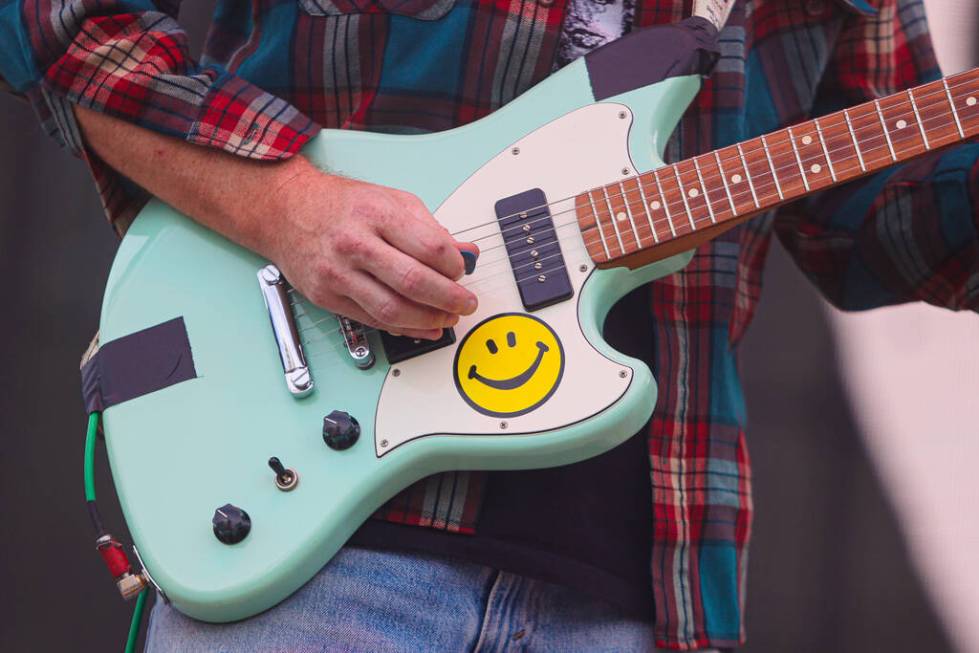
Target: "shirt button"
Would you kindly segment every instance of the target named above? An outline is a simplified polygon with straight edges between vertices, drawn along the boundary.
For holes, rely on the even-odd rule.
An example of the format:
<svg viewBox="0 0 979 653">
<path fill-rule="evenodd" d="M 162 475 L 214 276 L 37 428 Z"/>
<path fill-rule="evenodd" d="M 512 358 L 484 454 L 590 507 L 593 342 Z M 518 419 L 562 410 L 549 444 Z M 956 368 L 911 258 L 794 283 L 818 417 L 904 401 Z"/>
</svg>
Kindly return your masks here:
<svg viewBox="0 0 979 653">
<path fill-rule="evenodd" d="M 555 0 L 537 0 L 538 5 L 545 8 L 550 7 L 554 4 Z"/>
<path fill-rule="evenodd" d="M 825 10 L 825 4 L 824 0 L 806 0 L 805 5 L 805 10 L 808 15 L 813 16 L 819 16 L 823 14 Z"/>
</svg>

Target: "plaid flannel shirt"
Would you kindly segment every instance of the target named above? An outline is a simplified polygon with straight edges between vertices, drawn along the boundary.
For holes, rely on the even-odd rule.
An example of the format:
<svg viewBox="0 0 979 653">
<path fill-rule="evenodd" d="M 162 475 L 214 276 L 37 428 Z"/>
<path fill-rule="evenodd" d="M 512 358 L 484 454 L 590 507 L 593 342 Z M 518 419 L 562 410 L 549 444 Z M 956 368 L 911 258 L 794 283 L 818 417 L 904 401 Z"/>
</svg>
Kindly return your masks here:
<svg viewBox="0 0 979 653">
<path fill-rule="evenodd" d="M 176 18 L 177 0 L 0 0 L 0 74 L 14 91 L 28 96 L 47 129 L 88 161 L 111 222 L 122 232 L 145 200 L 145 193 L 106 167 L 82 143 L 69 105 L 84 105 L 185 141 L 256 159 L 285 159 L 298 151 L 320 127 L 416 132 L 446 129 L 478 119 L 511 100 L 551 72 L 567 0 L 219 0 L 203 58 L 194 62 Z M 677 649 L 733 646 L 743 641 L 744 583 L 751 518 L 751 479 L 745 437 L 745 408 L 737 368 L 737 350 L 759 298 L 761 272 L 774 228 L 806 274 L 834 304 L 853 310 L 919 299 L 956 309 L 979 309 L 977 145 L 962 145 L 762 215 L 699 248 L 689 267 L 648 287 L 660 396 L 647 434 L 654 521 L 651 564 L 658 646 Z M 671 160 L 697 154 L 939 76 L 920 0 L 738 0 L 720 39 L 722 57 L 668 146 Z M 404 491 L 377 514 L 381 519 L 463 533 L 477 529 L 483 474 L 458 471 L 431 477 Z M 634 26 L 674 22 L 690 14 L 690 0 L 636 0 Z"/>
</svg>

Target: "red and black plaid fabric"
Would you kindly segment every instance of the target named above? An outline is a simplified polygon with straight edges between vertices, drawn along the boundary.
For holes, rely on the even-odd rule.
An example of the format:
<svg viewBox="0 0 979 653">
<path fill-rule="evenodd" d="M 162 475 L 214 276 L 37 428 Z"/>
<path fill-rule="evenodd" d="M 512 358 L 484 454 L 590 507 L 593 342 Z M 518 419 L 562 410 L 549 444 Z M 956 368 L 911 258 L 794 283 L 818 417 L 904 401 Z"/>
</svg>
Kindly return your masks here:
<svg viewBox="0 0 979 653">
<path fill-rule="evenodd" d="M 0 4 L 0 73 L 10 87 L 30 98 L 46 127 L 89 161 L 110 220 L 121 233 L 147 197 L 83 149 L 70 107 L 78 103 L 186 141 L 257 159 L 281 159 L 295 154 L 321 127 L 417 132 L 447 129 L 480 118 L 507 103 L 552 71 L 567 0 L 220 0 L 202 61 L 194 62 L 175 18 L 176 2 L 140 0 L 25 0 Z M 918 299 L 953 308 L 979 310 L 979 246 L 977 242 L 977 146 L 966 145 L 819 195 L 758 218 L 699 248 L 689 267 L 648 287 L 659 398 L 647 437 L 653 499 L 651 565 L 658 646 L 683 650 L 734 646 L 743 641 L 744 584 L 751 519 L 751 479 L 745 435 L 745 410 L 737 368 L 738 345 L 759 299 L 761 271 L 774 229 L 802 268 L 833 302 L 851 310 Z M 738 0 L 720 37 L 721 60 L 681 123 L 669 147 L 670 159 L 690 156 L 938 76 L 921 0 Z M 394 498 L 377 516 L 391 521 L 464 533 L 478 529 L 483 474 L 459 471 L 428 478 Z M 690 14 L 690 0 L 635 0 L 635 27 L 676 21 Z"/>
</svg>

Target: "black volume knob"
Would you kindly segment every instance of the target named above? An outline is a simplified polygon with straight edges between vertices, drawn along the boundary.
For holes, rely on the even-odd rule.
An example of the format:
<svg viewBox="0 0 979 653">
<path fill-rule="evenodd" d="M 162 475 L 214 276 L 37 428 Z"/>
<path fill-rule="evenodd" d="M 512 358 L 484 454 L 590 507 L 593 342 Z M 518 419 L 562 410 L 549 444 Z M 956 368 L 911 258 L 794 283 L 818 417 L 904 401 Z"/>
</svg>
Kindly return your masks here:
<svg viewBox="0 0 979 653">
<path fill-rule="evenodd" d="M 350 448 L 359 438 L 361 430 L 357 420 L 344 411 L 334 410 L 324 418 L 322 435 L 325 443 L 334 450 L 344 450 Z"/>
<path fill-rule="evenodd" d="M 250 533 L 251 521 L 247 512 L 231 504 L 226 504 L 216 509 L 212 521 L 213 531 L 218 540 L 226 544 L 235 544 L 240 542 Z"/>
</svg>

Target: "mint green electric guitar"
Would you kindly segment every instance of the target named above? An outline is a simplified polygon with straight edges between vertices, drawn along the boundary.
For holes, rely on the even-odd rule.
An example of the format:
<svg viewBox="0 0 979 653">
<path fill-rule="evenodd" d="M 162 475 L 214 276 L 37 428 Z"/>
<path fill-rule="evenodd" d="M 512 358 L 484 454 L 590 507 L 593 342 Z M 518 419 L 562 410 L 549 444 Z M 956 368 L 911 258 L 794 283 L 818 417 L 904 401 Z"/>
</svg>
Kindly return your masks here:
<svg viewBox="0 0 979 653">
<path fill-rule="evenodd" d="M 290 288 L 274 266 L 158 202 L 150 202 L 123 239 L 108 280 L 101 317 L 103 419 L 113 476 L 145 572 L 179 611 L 210 622 L 242 619 L 277 604 L 315 574 L 369 515 L 400 490 L 427 475 L 446 470 L 532 468 L 572 463 L 606 451 L 636 432 L 651 415 L 657 391 L 647 366 L 608 347 L 601 334 L 608 309 L 630 289 L 684 267 L 695 245 L 765 209 L 979 133 L 979 80 L 973 71 L 668 166 L 661 159 L 665 142 L 696 92 L 711 47 L 697 40 L 711 30 L 682 24 L 635 33 L 568 66 L 487 118 L 450 131 L 415 137 L 325 130 L 303 152 L 325 170 L 415 193 L 458 240 L 476 242 L 482 251 L 473 271 L 462 282 L 479 296 L 479 308 L 433 344 L 374 332 L 311 305 Z"/>
</svg>

